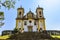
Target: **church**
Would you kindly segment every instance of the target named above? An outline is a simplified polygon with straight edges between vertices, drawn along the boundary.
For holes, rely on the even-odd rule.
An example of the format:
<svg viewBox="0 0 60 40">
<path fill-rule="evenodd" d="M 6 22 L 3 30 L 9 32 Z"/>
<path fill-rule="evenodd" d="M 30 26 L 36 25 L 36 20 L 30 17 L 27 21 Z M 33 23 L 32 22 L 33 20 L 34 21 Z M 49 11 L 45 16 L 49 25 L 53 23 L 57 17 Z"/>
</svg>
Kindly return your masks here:
<svg viewBox="0 0 60 40">
<path fill-rule="evenodd" d="M 2 35 L 0 37 L 1 40 L 7 40 L 9 39 L 12 40 L 13 39 L 13 40 L 17 40 L 17 39 L 20 40 L 21 39 L 21 40 L 32 40 L 33 39 L 33 40 L 40 40 L 41 38 L 42 40 L 44 39 L 44 40 L 47 39 L 47 40 L 50 40 L 51 38 L 55 38 L 55 39 L 57 38 L 60 39 L 59 37 L 60 37 L 60 36 L 58 37 L 58 36 L 55 35 L 60 35 L 60 31 L 57 31 L 57 30 L 46 30 L 46 25 L 45 25 L 45 17 L 44 17 L 43 8 L 38 6 L 36 9 L 35 13 L 34 13 L 30 10 L 25 14 L 25 11 L 23 7 L 17 8 L 17 16 L 15 20 L 16 20 L 16 24 L 14 30 L 4 30 L 4 31 L 2 31 Z M 14 35 L 12 36 L 12 35 Z M 27 38 L 27 37 L 29 37 Z M 24 15 L 25 14 L 25 15 Z M 45 39 L 44 38 L 45 38 Z"/>
<path fill-rule="evenodd" d="M 30 9 L 29 12 L 26 13 L 26 15 L 24 15 L 24 10 L 25 12 L 24 8 L 21 7 L 17 9 L 17 13 L 16 24 L 16 29 L 21 31 L 22 33 L 22 31 L 27 32 L 34 32 L 38 31 L 39 32 L 41 30 L 46 30 L 45 24 L 45 20 L 43 12 L 43 8 L 42 8 L 38 6 L 36 9 L 36 16 L 35 13 L 33 13 Z"/>
</svg>

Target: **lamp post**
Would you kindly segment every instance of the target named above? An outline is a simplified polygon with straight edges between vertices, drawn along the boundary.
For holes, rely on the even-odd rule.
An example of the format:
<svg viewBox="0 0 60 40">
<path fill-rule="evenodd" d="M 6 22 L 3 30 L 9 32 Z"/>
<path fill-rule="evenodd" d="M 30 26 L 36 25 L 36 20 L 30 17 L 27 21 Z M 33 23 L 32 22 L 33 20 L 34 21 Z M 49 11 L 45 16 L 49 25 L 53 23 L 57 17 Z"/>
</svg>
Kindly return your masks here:
<svg viewBox="0 0 60 40">
<path fill-rule="evenodd" d="M 4 25 L 4 21 L 3 23 L 4 17 L 4 12 L 0 12 L 0 27 Z"/>
</svg>

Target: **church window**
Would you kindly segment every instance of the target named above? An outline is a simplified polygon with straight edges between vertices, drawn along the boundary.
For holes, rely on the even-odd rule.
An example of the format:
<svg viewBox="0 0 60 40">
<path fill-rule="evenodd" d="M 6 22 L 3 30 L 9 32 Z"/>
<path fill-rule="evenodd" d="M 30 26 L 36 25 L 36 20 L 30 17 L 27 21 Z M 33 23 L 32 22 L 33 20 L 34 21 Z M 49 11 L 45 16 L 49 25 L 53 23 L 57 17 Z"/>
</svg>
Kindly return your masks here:
<svg viewBox="0 0 60 40">
<path fill-rule="evenodd" d="M 21 28 L 18 29 L 21 30 Z"/>
<path fill-rule="evenodd" d="M 34 25 L 36 25 L 36 21 L 35 20 Z"/>
<path fill-rule="evenodd" d="M 32 21 L 29 21 L 30 24 Z"/>
<path fill-rule="evenodd" d="M 19 15 L 21 15 L 21 12 L 19 12 Z"/>
<path fill-rule="evenodd" d="M 24 31 L 24 28 L 23 29 Z"/>
<path fill-rule="evenodd" d="M 42 32 L 43 31 L 41 27 L 39 31 Z"/>
<path fill-rule="evenodd" d="M 39 29 L 42 30 L 42 28 Z"/>
<path fill-rule="evenodd" d="M 25 20 L 24 25 L 27 25 L 27 22 Z"/>
<path fill-rule="evenodd" d="M 41 11 L 39 11 L 40 16 L 41 15 Z"/>
</svg>

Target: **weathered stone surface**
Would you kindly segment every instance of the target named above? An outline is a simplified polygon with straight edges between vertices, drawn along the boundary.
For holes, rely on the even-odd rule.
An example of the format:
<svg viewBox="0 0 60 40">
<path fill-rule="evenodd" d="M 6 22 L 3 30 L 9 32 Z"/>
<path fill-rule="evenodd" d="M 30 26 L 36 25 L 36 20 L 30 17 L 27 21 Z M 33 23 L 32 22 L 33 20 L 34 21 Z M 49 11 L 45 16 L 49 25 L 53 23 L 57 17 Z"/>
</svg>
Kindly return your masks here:
<svg viewBox="0 0 60 40">
<path fill-rule="evenodd" d="M 53 39 L 50 35 L 45 32 L 26 32 L 22 33 L 17 33 L 13 35 L 8 39 L 10 40 L 59 40 L 57 39 Z"/>
</svg>

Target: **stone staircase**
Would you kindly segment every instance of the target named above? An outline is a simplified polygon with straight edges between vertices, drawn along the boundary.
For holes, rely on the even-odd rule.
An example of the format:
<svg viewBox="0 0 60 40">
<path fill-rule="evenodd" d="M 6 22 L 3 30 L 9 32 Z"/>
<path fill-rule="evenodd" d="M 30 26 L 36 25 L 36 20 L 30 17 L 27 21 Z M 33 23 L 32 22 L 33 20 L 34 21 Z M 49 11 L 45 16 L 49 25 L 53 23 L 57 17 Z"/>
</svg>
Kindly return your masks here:
<svg viewBox="0 0 60 40">
<path fill-rule="evenodd" d="M 12 35 L 9 39 L 10 40 L 48 40 L 53 39 L 50 35 L 45 32 L 46 33 L 42 32 L 26 32 L 22 33 L 18 32 L 18 33 Z"/>
</svg>

